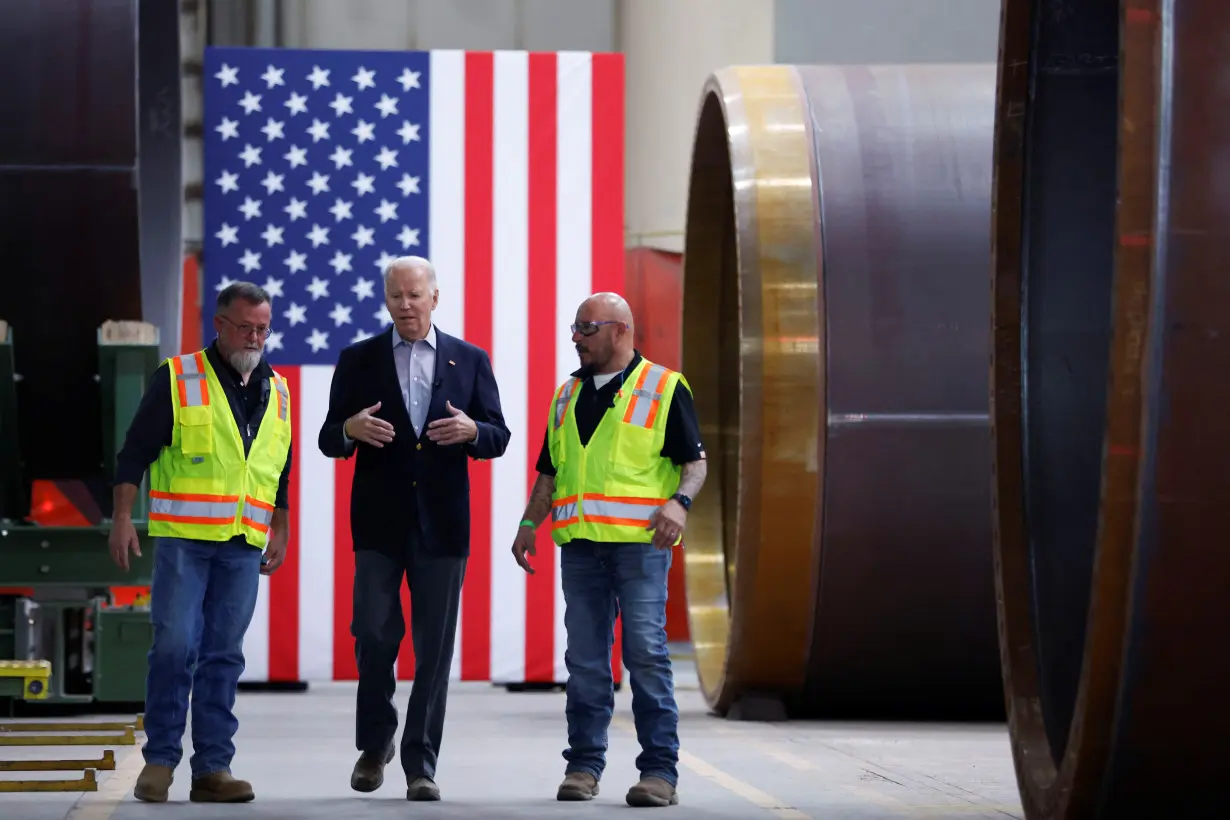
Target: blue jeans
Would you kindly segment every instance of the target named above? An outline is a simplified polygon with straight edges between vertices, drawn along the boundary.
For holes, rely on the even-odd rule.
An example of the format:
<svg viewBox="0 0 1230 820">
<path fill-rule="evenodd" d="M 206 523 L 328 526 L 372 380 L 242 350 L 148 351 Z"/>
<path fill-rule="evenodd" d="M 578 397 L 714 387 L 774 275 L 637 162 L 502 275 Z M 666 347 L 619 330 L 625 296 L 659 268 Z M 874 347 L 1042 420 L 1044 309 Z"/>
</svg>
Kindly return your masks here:
<svg viewBox="0 0 1230 820">
<path fill-rule="evenodd" d="M 191 691 L 193 755 L 190 762 L 193 779 L 217 772 L 228 772 L 235 750 L 232 740 L 239 725 L 233 711 L 239 678 L 246 666 L 241 646 L 255 609 L 262 551 L 239 541 L 216 542 L 158 537 L 151 593 L 152 646 L 149 652 L 144 724 L 147 740 L 142 752 L 147 763 L 175 768 L 183 757 L 182 745 Z"/>
<path fill-rule="evenodd" d="M 655 776 L 677 786 L 678 736 L 678 711 L 674 696 L 672 668 L 667 645 L 666 622 L 667 579 L 672 557 L 671 550 L 656 550 L 651 544 L 570 543 L 561 548 L 561 569 L 567 639 L 565 659 L 568 672 L 566 712 L 569 746 L 564 752 L 567 772 L 586 772 L 600 779 L 605 766 L 608 731 L 615 703 L 611 659 L 616 614 L 622 614 L 623 660 L 630 673 L 635 728 L 642 751 L 635 763 L 642 777 Z"/>
</svg>

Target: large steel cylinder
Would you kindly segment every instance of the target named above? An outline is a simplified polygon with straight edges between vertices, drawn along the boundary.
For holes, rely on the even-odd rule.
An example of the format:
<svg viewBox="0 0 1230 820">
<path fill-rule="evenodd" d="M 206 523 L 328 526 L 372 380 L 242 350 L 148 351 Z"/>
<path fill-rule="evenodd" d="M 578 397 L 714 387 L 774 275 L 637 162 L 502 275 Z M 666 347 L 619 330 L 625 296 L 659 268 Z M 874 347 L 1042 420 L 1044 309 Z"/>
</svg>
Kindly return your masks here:
<svg viewBox="0 0 1230 820">
<path fill-rule="evenodd" d="M 1230 796 L 1230 714 L 1224 706 L 1230 671 L 1230 561 L 1225 545 L 1225 512 L 1230 509 L 1230 300 L 1224 259 L 1230 239 L 1230 85 L 1218 79 L 1230 72 L 1230 19 L 1220 3 L 1191 0 L 1086 0 L 1059 4 L 1037 0 L 1004 1 L 996 148 L 993 401 L 997 576 L 1002 651 L 1013 752 L 1024 807 L 1029 820 L 1223 816 Z"/>
<path fill-rule="evenodd" d="M 987 369 L 994 66 L 744 66 L 716 72 L 704 86 L 693 150 L 686 234 L 682 367 L 693 388 L 709 458 L 709 479 L 691 514 L 685 557 L 691 633 L 703 692 L 716 712 L 749 714 L 757 702 L 784 705 L 786 715 L 1002 716 L 991 546 Z"/>
</svg>

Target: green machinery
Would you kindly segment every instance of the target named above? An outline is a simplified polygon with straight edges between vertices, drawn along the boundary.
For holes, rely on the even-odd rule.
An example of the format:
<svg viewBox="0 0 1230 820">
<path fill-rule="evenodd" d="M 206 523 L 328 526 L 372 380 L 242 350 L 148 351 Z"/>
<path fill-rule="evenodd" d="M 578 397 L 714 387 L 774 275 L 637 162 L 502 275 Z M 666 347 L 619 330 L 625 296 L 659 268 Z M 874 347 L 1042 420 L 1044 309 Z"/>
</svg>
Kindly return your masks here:
<svg viewBox="0 0 1230 820">
<path fill-rule="evenodd" d="M 40 446 L 37 440 L 21 439 L 18 415 L 18 395 L 23 383 L 15 368 L 14 345 L 18 343 L 7 324 L 0 320 L 0 661 L 49 661 L 52 668 L 39 704 L 143 702 L 146 658 L 152 637 L 148 605 L 114 605 L 112 587 L 147 587 L 152 581 L 154 543 L 146 537 L 147 487 L 141 487 L 133 513 L 142 547 L 142 557 L 131 557 L 128 573 L 115 566 L 108 553 L 109 520 L 105 517 L 87 526 L 42 526 L 30 508 L 29 489 L 35 476 L 25 476 L 21 451 Z M 113 475 L 117 453 L 149 379 L 159 363 L 158 328 L 144 322 L 104 322 L 97 332 L 98 408 L 91 407 L 94 398 L 67 397 L 63 400 L 84 402 L 82 418 L 101 419 L 103 444 L 98 466 L 101 474 Z"/>
</svg>

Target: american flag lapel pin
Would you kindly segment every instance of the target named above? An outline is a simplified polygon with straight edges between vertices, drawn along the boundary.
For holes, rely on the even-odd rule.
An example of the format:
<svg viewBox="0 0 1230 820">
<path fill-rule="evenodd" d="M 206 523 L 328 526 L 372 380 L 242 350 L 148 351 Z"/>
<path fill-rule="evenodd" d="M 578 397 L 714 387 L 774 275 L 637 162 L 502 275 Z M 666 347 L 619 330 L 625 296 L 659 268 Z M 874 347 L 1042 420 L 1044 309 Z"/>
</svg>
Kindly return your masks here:
<svg viewBox="0 0 1230 820">
<path fill-rule="evenodd" d="M 448 363 L 451 366 L 455 366 L 455 361 L 451 360 L 449 360 Z"/>
</svg>

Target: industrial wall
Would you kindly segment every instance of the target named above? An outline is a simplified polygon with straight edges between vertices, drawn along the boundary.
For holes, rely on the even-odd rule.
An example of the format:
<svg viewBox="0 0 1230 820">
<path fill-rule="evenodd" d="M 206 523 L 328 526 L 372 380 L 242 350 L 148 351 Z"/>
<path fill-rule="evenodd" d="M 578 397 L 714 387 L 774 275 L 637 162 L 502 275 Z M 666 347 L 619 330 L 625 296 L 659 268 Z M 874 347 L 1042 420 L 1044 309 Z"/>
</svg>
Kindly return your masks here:
<svg viewBox="0 0 1230 820">
<path fill-rule="evenodd" d="M 625 59 L 625 204 L 623 216 L 625 246 L 637 250 L 626 258 L 630 292 L 637 282 L 655 282 L 628 293 L 641 322 L 666 322 L 656 336 L 637 339 L 647 356 L 669 365 L 678 365 L 678 313 L 658 317 L 652 301 L 658 294 L 678 293 L 693 132 L 700 92 L 709 73 L 735 64 L 881 62 L 994 62 L 997 50 L 999 6 L 982 0 L 568 0 L 182 0 L 184 57 L 185 185 L 184 232 L 187 252 L 199 251 L 202 238 L 201 72 L 198 67 L 205 44 L 273 47 L 396 50 L 442 49 L 623 52 Z M 683 600 L 682 561 L 672 573 L 669 633 L 674 640 L 686 639 L 688 631 Z M 197 327 L 196 266 L 192 257 L 186 263 L 185 328 Z M 183 344 L 192 348 L 202 340 L 186 337 Z"/>
<path fill-rule="evenodd" d="M 206 28 L 214 44 L 328 48 L 429 49 L 437 48 L 622 51 L 626 58 L 626 244 L 681 252 L 692 131 L 701 84 L 711 71 L 730 64 L 850 62 L 992 62 L 996 55 L 1000 4 L 981 0 L 605 0 L 215 0 L 184 3 L 187 12 L 185 58 L 198 60 Z M 184 156 L 188 184 L 200 184 L 200 141 L 190 137 Z M 186 238 L 199 244 L 201 232 L 200 206 L 190 195 L 185 216 Z M 185 117 L 199 121 L 199 76 L 189 76 L 185 90 Z"/>
</svg>

